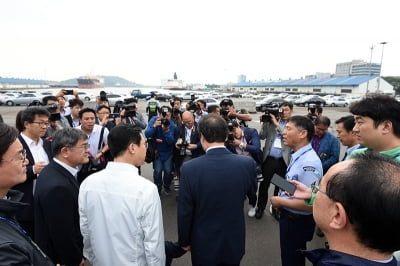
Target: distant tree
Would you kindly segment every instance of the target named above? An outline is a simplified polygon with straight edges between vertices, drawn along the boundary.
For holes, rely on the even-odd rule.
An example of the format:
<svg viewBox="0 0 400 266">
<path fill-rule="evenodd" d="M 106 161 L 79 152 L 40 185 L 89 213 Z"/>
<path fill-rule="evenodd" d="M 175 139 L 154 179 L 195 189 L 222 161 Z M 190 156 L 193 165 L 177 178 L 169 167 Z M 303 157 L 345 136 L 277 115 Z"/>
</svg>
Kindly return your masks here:
<svg viewBox="0 0 400 266">
<path fill-rule="evenodd" d="M 389 76 L 387 77 L 382 77 L 382 78 L 393 86 L 395 91 L 395 94 L 398 95 L 400 94 L 400 76 Z"/>
</svg>

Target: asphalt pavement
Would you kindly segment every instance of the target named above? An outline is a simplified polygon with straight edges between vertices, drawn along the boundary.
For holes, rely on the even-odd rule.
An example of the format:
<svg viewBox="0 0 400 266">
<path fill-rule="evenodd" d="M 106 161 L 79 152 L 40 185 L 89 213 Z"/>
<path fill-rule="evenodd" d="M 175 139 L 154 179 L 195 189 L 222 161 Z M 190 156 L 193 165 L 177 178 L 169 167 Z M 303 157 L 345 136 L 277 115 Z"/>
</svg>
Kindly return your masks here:
<svg viewBox="0 0 400 266">
<path fill-rule="evenodd" d="M 269 203 L 263 217 L 260 219 L 251 218 L 247 216 L 248 205 L 247 200 L 244 205 L 244 212 L 246 223 L 246 251 L 241 263 L 241 265 L 258 266 L 276 266 L 281 265 L 280 259 L 279 230 L 279 223 L 268 213 Z M 163 211 L 163 216 L 165 236 L 166 240 L 177 241 L 177 208 L 176 195 L 173 190 L 169 195 L 162 194 L 161 199 Z M 18 111 L 27 107 L 19 106 L 10 107 L 0 106 L 0 112 L 5 122 L 11 125 L 15 125 L 15 116 Z M 325 107 L 323 114 L 329 117 L 334 130 L 334 121 L 342 116 L 348 115 L 348 108 L 344 107 Z M 324 247 L 326 239 L 314 235 L 313 240 L 308 243 L 308 249 L 320 248 Z M 172 265 L 183 266 L 191 265 L 190 252 L 179 259 L 175 259 Z M 152 181 L 152 176 L 153 170 L 151 164 L 145 164 L 142 168 L 142 175 L 146 178 Z M 262 114 L 252 114 L 253 120 L 249 124 L 249 126 L 260 130 L 259 116 Z M 307 107 L 294 107 L 294 115 L 305 115 L 307 112 Z M 144 112 L 145 100 L 140 100 L 138 106 L 140 112 Z M 270 186 L 269 196 L 273 194 L 273 185 Z M 245 99 L 234 99 L 234 101 L 245 101 Z M 93 106 L 93 103 L 84 103 L 88 106 Z M 344 150 L 342 146 L 342 155 Z M 307 265 L 311 265 L 309 262 Z"/>
</svg>

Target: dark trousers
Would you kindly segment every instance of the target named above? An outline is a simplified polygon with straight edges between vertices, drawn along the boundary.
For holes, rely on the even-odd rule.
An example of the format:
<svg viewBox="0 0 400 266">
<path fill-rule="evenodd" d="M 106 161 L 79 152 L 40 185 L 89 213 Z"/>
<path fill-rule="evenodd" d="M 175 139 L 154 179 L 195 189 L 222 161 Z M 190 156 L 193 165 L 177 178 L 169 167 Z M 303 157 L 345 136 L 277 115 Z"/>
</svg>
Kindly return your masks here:
<svg viewBox="0 0 400 266">
<path fill-rule="evenodd" d="M 262 170 L 263 180 L 260 184 L 258 195 L 258 203 L 257 205 L 259 210 L 265 210 L 268 200 L 268 191 L 270 183 L 272 177 L 275 173 L 283 177 L 285 177 L 287 167 L 283 159 L 283 158 L 276 159 L 276 158 L 268 156 L 262 164 Z M 274 195 L 278 195 L 279 188 L 275 187 Z"/>
<path fill-rule="evenodd" d="M 281 259 L 281 266 L 305 266 L 305 257 L 300 253 L 296 250 L 306 250 L 306 241 L 311 241 L 314 233 L 315 223 L 312 215 L 299 215 L 291 213 L 287 211 L 280 211 L 280 218 L 279 222 L 280 226 L 280 237 Z"/>
</svg>

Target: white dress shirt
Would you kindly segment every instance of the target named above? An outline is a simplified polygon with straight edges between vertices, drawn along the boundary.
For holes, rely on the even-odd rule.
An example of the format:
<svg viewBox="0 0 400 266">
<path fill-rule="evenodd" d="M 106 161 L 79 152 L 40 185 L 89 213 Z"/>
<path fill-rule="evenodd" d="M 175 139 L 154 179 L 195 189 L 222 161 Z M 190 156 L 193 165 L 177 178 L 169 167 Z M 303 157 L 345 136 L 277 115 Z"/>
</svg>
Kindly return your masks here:
<svg viewBox="0 0 400 266">
<path fill-rule="evenodd" d="M 84 255 L 92 265 L 100 266 L 105 265 L 150 265 L 165 266 L 165 259 L 164 234 L 161 205 L 157 187 L 150 181 L 138 175 L 138 169 L 131 164 L 110 161 L 105 169 L 86 178 L 80 187 L 79 200 L 80 225 L 84 243 Z"/>
</svg>

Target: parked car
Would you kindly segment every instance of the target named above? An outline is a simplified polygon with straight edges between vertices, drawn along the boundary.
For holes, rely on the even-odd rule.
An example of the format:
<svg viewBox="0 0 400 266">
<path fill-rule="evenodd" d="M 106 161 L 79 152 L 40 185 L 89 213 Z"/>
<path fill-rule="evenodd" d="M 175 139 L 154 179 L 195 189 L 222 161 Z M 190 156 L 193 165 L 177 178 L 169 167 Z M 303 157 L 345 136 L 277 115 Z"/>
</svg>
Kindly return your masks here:
<svg viewBox="0 0 400 266">
<path fill-rule="evenodd" d="M 212 105 L 219 106 L 220 102 L 220 101 L 214 98 L 210 98 L 212 97 L 208 98 L 202 98 L 200 99 L 206 102 L 206 106 L 208 107 L 209 106 L 214 106 Z M 199 100 L 198 98 L 197 100 Z"/>
<path fill-rule="evenodd" d="M 256 110 L 257 112 L 261 112 L 265 111 L 262 109 L 266 108 L 269 108 L 278 107 L 281 103 L 285 101 L 285 100 L 279 97 L 273 97 L 271 98 L 265 98 L 264 100 L 257 102 L 256 103 Z"/>
<path fill-rule="evenodd" d="M 86 101 L 90 101 L 95 100 L 96 96 L 83 91 L 79 91 L 78 94 L 79 98 L 82 100 Z"/>
<path fill-rule="evenodd" d="M 22 93 L 24 94 L 20 94 L 16 97 L 11 97 L 5 101 L 6 106 L 23 105 L 28 105 L 34 101 L 40 101 L 41 103 L 42 97 L 32 93 Z"/>
<path fill-rule="evenodd" d="M 326 105 L 326 101 L 320 97 L 318 96 L 305 96 L 295 101 L 295 105 L 298 106 L 307 106 L 310 104 L 317 104 L 323 107 L 324 106 Z"/>
<path fill-rule="evenodd" d="M 114 106 L 117 101 L 124 101 L 125 98 L 129 98 L 130 97 L 118 94 L 114 94 L 110 93 L 112 94 L 107 93 L 107 98 L 110 106 Z"/>
<path fill-rule="evenodd" d="M 169 102 L 172 98 L 172 96 L 171 95 L 163 94 L 156 94 L 156 98 L 158 101 Z"/>
<path fill-rule="evenodd" d="M 289 95 L 283 99 L 286 100 L 284 101 L 291 102 L 293 105 L 295 101 L 301 98 L 299 95 Z"/>
<path fill-rule="evenodd" d="M 346 98 L 342 97 L 331 97 L 326 100 L 326 105 L 329 106 L 335 107 L 336 106 L 341 106 L 345 107 L 348 106 L 348 102 L 347 102 Z"/>
<path fill-rule="evenodd" d="M 242 94 L 238 93 L 232 93 L 234 94 L 230 94 L 229 97 L 232 98 L 242 98 Z"/>
</svg>

